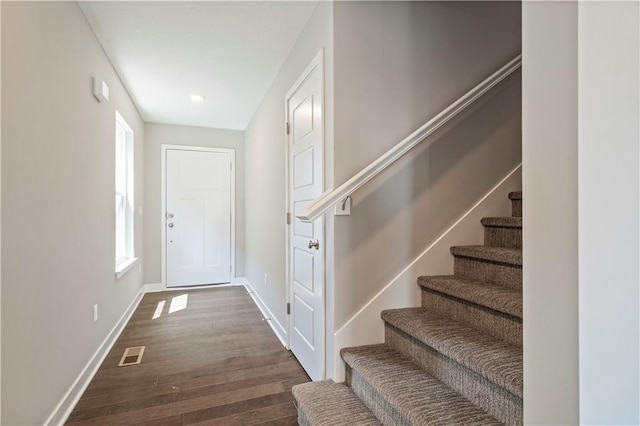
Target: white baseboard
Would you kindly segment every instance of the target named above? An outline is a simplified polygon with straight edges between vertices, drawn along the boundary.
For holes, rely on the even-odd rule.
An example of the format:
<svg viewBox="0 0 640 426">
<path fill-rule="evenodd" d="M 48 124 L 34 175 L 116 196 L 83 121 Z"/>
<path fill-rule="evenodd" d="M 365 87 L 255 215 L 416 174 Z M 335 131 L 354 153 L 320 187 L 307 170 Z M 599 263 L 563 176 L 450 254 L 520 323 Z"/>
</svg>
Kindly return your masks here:
<svg viewBox="0 0 640 426">
<path fill-rule="evenodd" d="M 283 346 L 287 347 L 286 336 L 287 334 L 284 328 L 272 313 L 248 280 L 245 277 L 243 284 L 272 329 L 283 345 Z"/>
<path fill-rule="evenodd" d="M 167 287 L 162 283 L 151 283 L 145 284 L 145 293 L 150 293 L 166 291 L 179 291 L 199 289 L 205 289 L 222 287 L 244 285 L 244 277 L 233 277 L 230 283 L 207 285 L 190 286 L 178 287 Z"/>
<path fill-rule="evenodd" d="M 54 426 L 63 425 L 67 420 L 79 400 L 98 370 L 100 366 L 115 343 L 145 294 L 145 286 L 143 285 L 127 309 L 93 355 L 78 377 L 54 410 L 45 423 L 46 426 Z"/>
<path fill-rule="evenodd" d="M 343 325 L 334 333 L 334 382 L 344 382 L 344 364 L 340 358 L 339 352 L 341 348 L 346 347 L 380 343 L 384 342 L 384 324 L 380 317 L 380 312 L 387 309 L 420 306 L 420 291 L 416 283 L 417 277 L 421 275 L 444 275 L 453 273 L 453 257 L 450 253 L 450 246 L 461 244 L 482 244 L 484 232 L 480 222 L 483 217 L 492 216 L 511 215 L 511 204 L 507 196 L 508 192 L 521 190 L 521 164 L 506 176 L 459 218 L 456 222 L 437 238 L 418 256 Z"/>
<path fill-rule="evenodd" d="M 152 293 L 157 292 L 166 291 L 167 289 L 163 283 L 149 283 L 144 285 L 144 289 L 145 293 Z"/>
</svg>

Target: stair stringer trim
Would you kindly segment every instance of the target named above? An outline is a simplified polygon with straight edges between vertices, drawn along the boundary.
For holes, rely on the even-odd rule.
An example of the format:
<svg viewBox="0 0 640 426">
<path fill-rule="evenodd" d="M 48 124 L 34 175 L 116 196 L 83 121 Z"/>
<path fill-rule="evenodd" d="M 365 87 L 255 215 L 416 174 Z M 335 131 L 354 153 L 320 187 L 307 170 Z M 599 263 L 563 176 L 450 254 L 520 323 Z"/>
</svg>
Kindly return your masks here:
<svg viewBox="0 0 640 426">
<path fill-rule="evenodd" d="M 340 357 L 341 348 L 384 343 L 385 327 L 380 315 L 383 310 L 419 306 L 421 302 L 420 289 L 416 282 L 419 275 L 445 275 L 453 273 L 453 257 L 450 252 L 450 247 L 461 243 L 482 245 L 484 234 L 483 226 L 479 226 L 481 218 L 492 216 L 511 216 L 511 203 L 505 195 L 510 192 L 522 190 L 521 164 L 519 164 L 437 238 L 407 266 L 334 333 L 334 367 L 333 378 L 337 383 L 345 380 L 345 367 Z"/>
</svg>

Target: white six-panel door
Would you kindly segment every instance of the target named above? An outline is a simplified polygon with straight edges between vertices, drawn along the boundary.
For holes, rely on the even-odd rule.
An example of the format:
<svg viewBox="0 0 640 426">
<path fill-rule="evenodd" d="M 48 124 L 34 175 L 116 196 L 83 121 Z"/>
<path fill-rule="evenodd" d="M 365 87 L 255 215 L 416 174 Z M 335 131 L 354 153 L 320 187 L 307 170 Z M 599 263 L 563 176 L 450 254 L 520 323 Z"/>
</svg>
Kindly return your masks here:
<svg viewBox="0 0 640 426">
<path fill-rule="evenodd" d="M 168 287 L 224 283 L 231 282 L 231 177 L 232 154 L 228 152 L 213 152 L 175 149 L 166 149 L 166 211 L 165 215 L 166 255 L 166 283 Z"/>
<path fill-rule="evenodd" d="M 313 381 L 322 379 L 324 374 L 324 240 L 323 218 L 319 218 L 312 223 L 304 223 L 294 217 L 310 202 L 323 193 L 323 156 L 324 140 L 323 117 L 323 67 L 322 54 L 319 54 L 288 94 L 286 100 L 287 117 L 289 125 L 288 141 L 289 171 L 289 212 L 293 212 L 289 232 L 289 251 L 288 255 L 290 300 L 291 308 L 289 322 L 290 348 Z"/>
</svg>

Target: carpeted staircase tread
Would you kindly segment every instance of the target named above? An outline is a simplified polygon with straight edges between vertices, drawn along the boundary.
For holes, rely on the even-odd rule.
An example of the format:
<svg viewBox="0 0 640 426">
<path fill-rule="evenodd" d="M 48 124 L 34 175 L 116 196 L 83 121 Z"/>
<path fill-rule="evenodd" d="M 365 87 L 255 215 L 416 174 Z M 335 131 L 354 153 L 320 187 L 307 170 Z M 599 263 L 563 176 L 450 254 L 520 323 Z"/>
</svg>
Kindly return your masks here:
<svg viewBox="0 0 640 426">
<path fill-rule="evenodd" d="M 392 407 L 395 414 L 394 424 L 428 425 L 452 425 L 456 424 L 473 425 L 500 425 L 497 420 L 421 369 L 387 345 L 381 344 L 342 349 L 341 354 L 343 359 L 351 368 L 364 378 L 380 399 L 385 401 Z"/>
<path fill-rule="evenodd" d="M 438 315 L 423 308 L 405 308 L 382 311 L 381 317 L 384 321 L 457 362 L 516 395 L 522 398 L 523 385 L 522 378 L 522 348 L 518 348 L 496 338 Z"/>
<path fill-rule="evenodd" d="M 450 250 L 454 256 L 470 258 L 511 265 L 522 266 L 522 250 L 520 249 L 486 246 L 453 246 Z"/>
<path fill-rule="evenodd" d="M 418 283 L 420 287 L 434 291 L 500 312 L 522 319 L 522 292 L 517 290 L 512 289 L 497 285 L 461 278 L 451 275 L 447 276 L 422 276 L 418 278 Z"/>
<path fill-rule="evenodd" d="M 522 192 L 520 191 L 513 191 L 515 192 L 510 192 L 509 195 L 508 194 L 510 200 L 522 200 Z"/>
<path fill-rule="evenodd" d="M 292 392 L 303 412 L 303 424 L 309 425 L 330 426 L 348 425 L 359 426 L 372 426 L 381 424 L 373 414 L 354 393 L 349 387 L 328 380 L 326 381 L 312 382 L 293 386 Z"/>
<path fill-rule="evenodd" d="M 514 228 L 522 229 L 522 217 L 487 217 L 480 220 L 482 225 L 486 227 Z"/>
</svg>

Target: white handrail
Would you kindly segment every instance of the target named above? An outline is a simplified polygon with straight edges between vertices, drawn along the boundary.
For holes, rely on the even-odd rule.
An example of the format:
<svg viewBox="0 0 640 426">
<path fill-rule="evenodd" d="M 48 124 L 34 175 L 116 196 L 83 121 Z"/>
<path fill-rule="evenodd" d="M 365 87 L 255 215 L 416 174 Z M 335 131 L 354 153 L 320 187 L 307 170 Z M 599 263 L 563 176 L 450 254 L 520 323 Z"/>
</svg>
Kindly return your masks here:
<svg viewBox="0 0 640 426">
<path fill-rule="evenodd" d="M 447 122 L 520 67 L 522 62 L 522 55 L 520 54 L 491 75 L 407 137 L 337 188 L 326 192 L 306 206 L 304 210 L 295 216 L 303 222 L 310 222 L 314 220 L 340 201 L 351 194 L 396 161 Z"/>
</svg>

